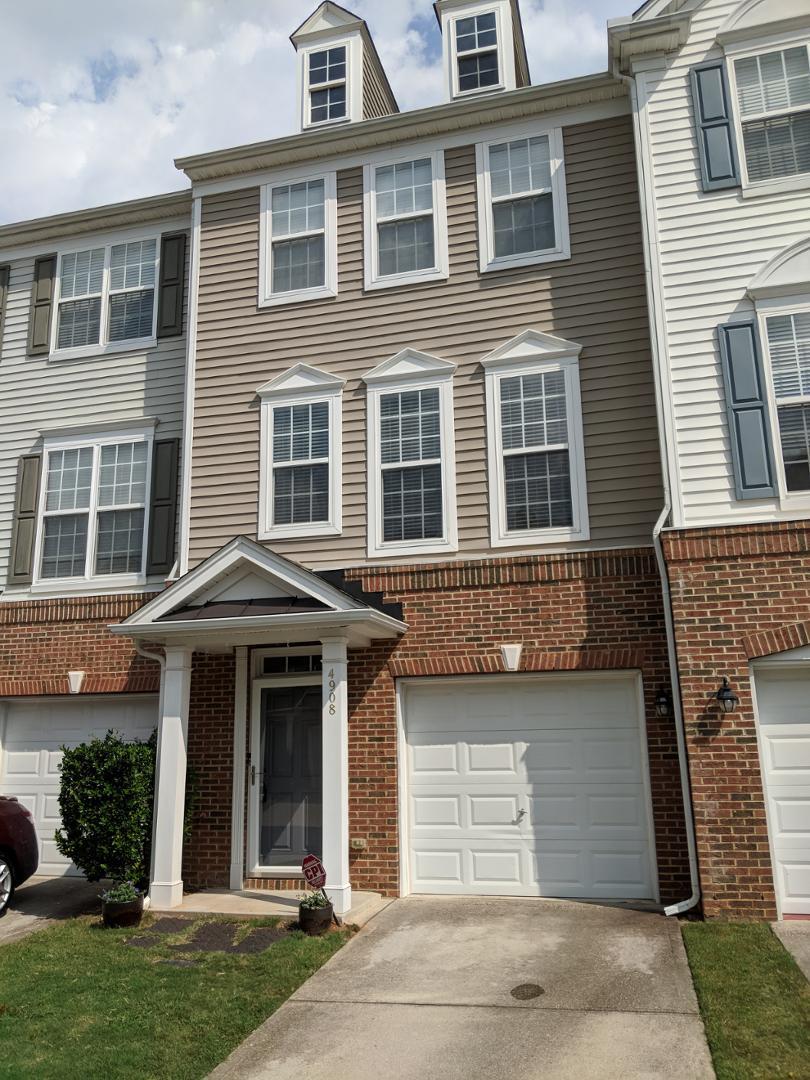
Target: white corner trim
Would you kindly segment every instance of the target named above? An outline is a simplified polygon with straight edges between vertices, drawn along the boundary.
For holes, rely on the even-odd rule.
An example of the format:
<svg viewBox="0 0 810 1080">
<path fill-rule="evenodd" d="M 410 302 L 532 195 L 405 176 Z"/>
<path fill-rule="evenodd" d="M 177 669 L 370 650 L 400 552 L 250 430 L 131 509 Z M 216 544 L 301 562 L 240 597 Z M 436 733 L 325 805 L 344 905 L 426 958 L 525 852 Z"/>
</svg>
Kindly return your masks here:
<svg viewBox="0 0 810 1080">
<path fill-rule="evenodd" d="M 491 544 L 493 548 L 524 546 L 529 542 L 543 544 L 565 541 L 584 541 L 590 538 L 581 402 L 578 353 L 543 358 L 530 354 L 522 357 L 514 357 L 510 362 L 500 359 L 490 361 L 485 369 L 486 412 Z M 571 527 L 557 527 L 511 531 L 507 530 L 504 460 L 499 385 L 503 377 L 561 370 L 565 378 L 569 467 L 571 489 L 572 523 Z M 526 453 L 543 452 L 543 447 L 526 448 Z"/>
<path fill-rule="evenodd" d="M 479 257 L 481 273 L 566 260 L 571 257 L 570 238 L 562 127 L 537 126 L 527 123 L 521 135 L 476 143 L 477 197 L 478 213 Z M 544 136 L 548 137 L 551 168 L 551 192 L 553 204 L 555 232 L 554 247 L 540 251 L 497 257 L 495 251 L 493 199 L 489 162 L 490 148 L 500 143 Z M 519 199 L 522 194 L 516 194 L 513 199 Z"/>
<path fill-rule="evenodd" d="M 365 165 L 363 170 L 364 180 L 363 202 L 364 210 L 364 286 L 366 290 L 382 289 L 446 279 L 449 275 L 449 261 L 444 154 L 443 150 L 436 149 L 424 154 L 415 154 L 411 148 L 406 148 L 400 153 L 389 152 L 386 156 Z M 424 269 L 390 275 L 381 275 L 379 271 L 379 254 L 376 185 L 377 170 L 388 165 L 402 164 L 416 160 L 425 156 L 431 161 L 433 210 L 386 219 L 391 222 L 417 217 L 431 217 L 433 226 L 434 254 L 434 265 Z"/>
<path fill-rule="evenodd" d="M 369 559 L 408 555 L 419 559 L 423 556 L 458 551 L 453 392 L 452 376 L 456 365 L 413 350 L 405 350 L 364 377 L 367 384 L 368 543 L 367 548 Z M 380 448 L 380 401 L 384 394 L 435 388 L 439 390 L 443 536 L 418 540 L 384 542 L 383 537 L 382 492 L 382 466 Z M 416 466 L 422 462 L 403 462 L 401 467 Z"/>
<path fill-rule="evenodd" d="M 179 573 L 181 577 L 188 572 L 190 533 L 192 463 L 192 455 L 195 409 L 196 355 L 200 267 L 202 197 L 194 196 L 192 203 L 191 249 L 189 259 L 189 291 L 183 417 L 183 429 L 181 449 L 182 462 L 178 538 Z"/>
<path fill-rule="evenodd" d="M 342 391 L 346 380 L 300 363 L 257 391 L 261 398 L 260 415 L 260 470 L 258 540 L 340 535 L 342 528 Z M 327 521 L 301 524 L 273 525 L 273 486 L 275 472 L 273 458 L 273 429 L 275 410 L 300 404 L 312 405 L 319 402 L 327 404 L 329 412 L 329 442 L 327 462 L 329 475 L 329 510 Z M 297 462 L 289 461 L 286 466 L 294 466 Z"/>
<path fill-rule="evenodd" d="M 282 178 L 262 185 L 260 191 L 260 224 L 258 304 L 260 308 L 277 306 L 312 300 L 335 298 L 338 292 L 337 221 L 337 182 L 335 170 L 288 178 Z M 324 181 L 324 286 L 274 293 L 272 287 L 272 248 L 273 242 L 272 219 L 272 190 L 277 187 L 285 187 L 294 183 L 314 182 L 320 180 Z M 300 233 L 301 237 L 316 235 L 320 229 L 307 233 Z"/>
</svg>

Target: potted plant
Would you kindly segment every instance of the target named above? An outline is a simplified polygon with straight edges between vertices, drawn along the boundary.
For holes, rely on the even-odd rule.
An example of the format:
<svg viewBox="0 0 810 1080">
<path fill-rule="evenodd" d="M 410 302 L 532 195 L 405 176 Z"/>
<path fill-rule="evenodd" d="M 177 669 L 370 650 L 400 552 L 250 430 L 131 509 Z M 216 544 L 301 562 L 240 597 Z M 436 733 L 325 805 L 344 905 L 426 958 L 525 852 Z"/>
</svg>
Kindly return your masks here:
<svg viewBox="0 0 810 1080">
<path fill-rule="evenodd" d="M 106 927 L 115 928 L 135 927 L 141 923 L 144 907 L 144 896 L 131 881 L 114 883 L 113 887 L 101 894 L 103 923 Z"/>
<path fill-rule="evenodd" d="M 311 936 L 321 935 L 327 932 L 333 920 L 333 906 L 323 890 L 318 890 L 301 895 L 299 905 L 299 927 L 306 933 Z"/>
</svg>

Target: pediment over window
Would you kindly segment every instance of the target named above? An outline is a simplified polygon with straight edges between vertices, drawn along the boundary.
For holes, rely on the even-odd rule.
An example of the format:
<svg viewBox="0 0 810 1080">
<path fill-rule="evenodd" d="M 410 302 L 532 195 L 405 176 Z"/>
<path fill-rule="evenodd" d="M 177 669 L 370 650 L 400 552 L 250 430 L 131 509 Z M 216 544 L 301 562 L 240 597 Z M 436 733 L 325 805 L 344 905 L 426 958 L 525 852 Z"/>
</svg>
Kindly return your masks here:
<svg viewBox="0 0 810 1080">
<path fill-rule="evenodd" d="M 255 393 L 262 398 L 277 396 L 290 396 L 298 393 L 337 392 L 345 385 L 345 379 L 325 371 L 300 363 L 259 387 Z"/>
<path fill-rule="evenodd" d="M 743 0 L 722 27 L 717 38 L 722 42 L 734 41 L 774 32 L 788 24 L 797 24 L 810 23 L 810 14 L 805 0 Z"/>
<path fill-rule="evenodd" d="M 423 378 L 451 377 L 457 367 L 455 363 L 410 348 L 406 348 L 365 374 L 362 379 L 368 384 L 377 384 L 386 382 L 395 383 Z"/>
<path fill-rule="evenodd" d="M 482 365 L 485 369 L 524 360 L 554 360 L 569 357 L 578 357 L 582 349 L 580 344 L 568 341 L 553 335 L 532 330 L 526 330 L 493 351 L 483 358 Z"/>
<path fill-rule="evenodd" d="M 291 35 L 291 40 L 319 33 L 328 33 L 356 28 L 362 25 L 362 20 L 352 13 L 329 0 L 325 0 Z"/>
<path fill-rule="evenodd" d="M 768 262 L 764 268 L 757 274 L 748 287 L 748 293 L 754 299 L 760 299 L 779 296 L 792 296 L 810 293 L 810 235 L 785 249 Z"/>
</svg>

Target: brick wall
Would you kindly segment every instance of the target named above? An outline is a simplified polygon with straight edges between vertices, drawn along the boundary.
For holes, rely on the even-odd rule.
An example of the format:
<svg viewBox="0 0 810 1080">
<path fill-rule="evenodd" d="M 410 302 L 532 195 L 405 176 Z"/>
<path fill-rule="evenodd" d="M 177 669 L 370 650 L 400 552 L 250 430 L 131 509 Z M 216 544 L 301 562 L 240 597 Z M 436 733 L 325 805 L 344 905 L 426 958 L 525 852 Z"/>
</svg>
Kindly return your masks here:
<svg viewBox="0 0 810 1080">
<path fill-rule="evenodd" d="M 87 673 L 81 690 L 82 694 L 125 692 L 154 692 L 159 689 L 159 666 L 137 655 L 129 639 L 111 634 L 107 628 L 108 624 L 121 621 L 152 597 L 148 594 L 9 602 L 0 604 L 0 697 L 69 694 L 67 671 L 82 670 Z"/>
<path fill-rule="evenodd" d="M 810 527 L 802 522 L 667 532 L 663 538 L 670 577 L 689 754 L 704 907 L 707 916 L 774 918 L 776 913 L 763 792 L 751 695 L 749 659 L 807 643 L 810 639 L 805 621 L 810 619 Z M 721 714 L 711 699 L 727 674 L 741 700 L 734 714 Z"/>
</svg>

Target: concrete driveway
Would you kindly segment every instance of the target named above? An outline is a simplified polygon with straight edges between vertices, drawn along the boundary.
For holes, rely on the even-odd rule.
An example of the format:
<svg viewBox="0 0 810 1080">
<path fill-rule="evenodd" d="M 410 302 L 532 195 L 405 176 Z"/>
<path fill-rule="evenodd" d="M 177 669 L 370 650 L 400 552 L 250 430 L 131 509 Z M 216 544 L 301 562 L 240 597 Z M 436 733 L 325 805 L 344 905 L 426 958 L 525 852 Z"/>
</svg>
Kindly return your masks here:
<svg viewBox="0 0 810 1080">
<path fill-rule="evenodd" d="M 684 1080 L 710 1080 L 714 1075 L 677 923 L 658 915 L 615 907 L 554 901 L 411 897 L 390 905 L 310 980 L 211 1075 L 217 1080 L 265 1078 L 289 1080 L 327 1076 L 332 1080 L 434 1080 Z"/>
<path fill-rule="evenodd" d="M 16 891 L 10 907 L 0 921 L 0 945 L 17 940 L 58 920 L 82 914 L 100 911 L 99 894 L 103 886 L 99 884 L 90 884 L 83 878 L 60 877 L 56 878 L 32 877 Z"/>
</svg>

